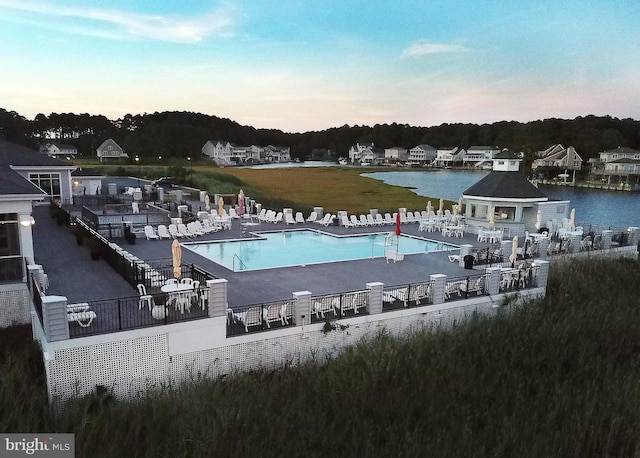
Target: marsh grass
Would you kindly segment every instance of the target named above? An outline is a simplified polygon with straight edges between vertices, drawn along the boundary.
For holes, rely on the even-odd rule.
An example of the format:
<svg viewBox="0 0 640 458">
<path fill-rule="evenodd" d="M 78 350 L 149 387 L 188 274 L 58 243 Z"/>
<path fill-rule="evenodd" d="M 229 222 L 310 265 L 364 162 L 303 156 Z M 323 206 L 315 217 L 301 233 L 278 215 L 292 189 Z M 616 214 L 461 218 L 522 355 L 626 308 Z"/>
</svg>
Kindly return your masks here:
<svg viewBox="0 0 640 458">
<path fill-rule="evenodd" d="M 317 354 L 314 361 L 277 370 L 229 375 L 212 383 L 195 377 L 188 386 L 167 388 L 132 402 L 108 402 L 93 396 L 66 404 L 64 412 L 55 417 L 43 409 L 44 394 L 42 368 L 38 353 L 29 349 L 28 335 L 2 340 L 2 387 L 8 375 L 10 388 L 2 388 L 3 430 L 18 428 L 76 432 L 78 456 L 487 456 L 545 457 L 550 456 L 634 456 L 640 454 L 640 304 L 633 288 L 640 283 L 640 271 L 638 261 L 591 259 L 553 264 L 547 297 L 533 302 L 504 306 L 493 319 L 474 316 L 447 332 L 416 331 L 405 339 L 392 339 L 383 333 L 337 355 Z M 25 416 L 22 420 L 7 419 L 5 412 Z M 35 399 L 21 394 L 26 388 L 36 393 Z M 12 348 L 22 357 L 14 358 Z"/>
</svg>

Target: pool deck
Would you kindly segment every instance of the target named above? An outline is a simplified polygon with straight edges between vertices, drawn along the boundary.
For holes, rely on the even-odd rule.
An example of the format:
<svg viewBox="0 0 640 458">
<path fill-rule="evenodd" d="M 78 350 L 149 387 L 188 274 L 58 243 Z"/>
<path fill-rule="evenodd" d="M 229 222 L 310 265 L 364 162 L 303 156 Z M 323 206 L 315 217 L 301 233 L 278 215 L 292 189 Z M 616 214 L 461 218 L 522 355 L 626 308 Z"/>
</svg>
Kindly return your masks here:
<svg viewBox="0 0 640 458">
<path fill-rule="evenodd" d="M 448 259 L 449 252 L 405 255 L 404 260 L 396 263 L 379 258 L 239 272 L 234 272 L 196 254 L 187 249 L 183 249 L 183 263 L 196 264 L 216 277 L 228 280 L 228 304 L 233 308 L 251 304 L 291 298 L 294 291 L 309 291 L 315 295 L 364 289 L 369 282 L 382 282 L 389 286 L 428 280 L 431 274 L 444 274 L 455 277 L 468 275 L 469 271 Z M 49 277 L 49 287 L 46 294 L 66 296 L 70 302 L 88 301 L 138 295 L 136 291 L 103 260 L 91 260 L 87 246 L 78 246 L 70 227 L 58 225 L 49 215 L 48 206 L 37 206 L 33 212 L 36 222 L 33 232 L 36 263 L 41 264 Z M 138 236 L 135 244 L 130 245 L 123 239 L 113 240 L 127 250 L 145 260 L 171 259 L 171 240 L 147 240 Z M 326 227 L 313 223 L 298 224 L 294 225 L 262 223 L 256 231 L 309 228 L 339 235 L 388 232 L 395 230 L 394 226 L 349 228 L 333 225 Z M 428 233 L 418 231 L 418 224 L 402 224 L 403 234 L 456 244 L 468 243 L 478 245 L 475 234 L 466 235 L 462 238 L 443 237 L 439 232 Z M 234 220 L 232 229 L 197 237 L 193 241 L 242 239 L 240 221 Z"/>
</svg>

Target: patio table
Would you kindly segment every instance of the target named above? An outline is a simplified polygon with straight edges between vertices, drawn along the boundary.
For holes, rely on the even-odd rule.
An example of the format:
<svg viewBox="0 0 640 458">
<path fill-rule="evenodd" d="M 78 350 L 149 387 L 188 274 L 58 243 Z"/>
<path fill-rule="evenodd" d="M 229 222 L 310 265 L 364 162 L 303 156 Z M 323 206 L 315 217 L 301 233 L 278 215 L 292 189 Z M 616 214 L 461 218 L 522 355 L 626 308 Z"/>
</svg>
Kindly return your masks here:
<svg viewBox="0 0 640 458">
<path fill-rule="evenodd" d="M 168 294 L 170 299 L 175 301 L 175 305 L 177 310 L 184 314 L 185 307 L 188 312 L 190 310 L 192 294 L 193 290 L 193 285 L 188 284 L 177 283 L 179 284 L 170 284 L 161 286 L 161 291 Z"/>
</svg>

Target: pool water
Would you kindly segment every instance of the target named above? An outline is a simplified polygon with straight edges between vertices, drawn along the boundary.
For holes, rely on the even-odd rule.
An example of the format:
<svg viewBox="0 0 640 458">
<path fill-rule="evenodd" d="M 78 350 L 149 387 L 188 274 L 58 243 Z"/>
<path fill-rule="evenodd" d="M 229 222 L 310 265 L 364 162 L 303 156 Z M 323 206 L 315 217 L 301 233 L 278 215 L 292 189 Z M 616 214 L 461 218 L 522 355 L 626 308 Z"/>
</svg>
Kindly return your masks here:
<svg viewBox="0 0 640 458">
<path fill-rule="evenodd" d="M 384 242 L 389 233 L 363 234 L 348 236 L 337 236 L 312 230 L 292 230 L 284 231 L 259 233 L 260 239 L 192 243 L 183 245 L 188 249 L 231 270 L 242 271 L 352 260 L 364 259 L 384 256 Z M 412 254 L 457 249 L 459 246 L 408 236 L 399 236 L 398 251 L 404 254 Z"/>
</svg>

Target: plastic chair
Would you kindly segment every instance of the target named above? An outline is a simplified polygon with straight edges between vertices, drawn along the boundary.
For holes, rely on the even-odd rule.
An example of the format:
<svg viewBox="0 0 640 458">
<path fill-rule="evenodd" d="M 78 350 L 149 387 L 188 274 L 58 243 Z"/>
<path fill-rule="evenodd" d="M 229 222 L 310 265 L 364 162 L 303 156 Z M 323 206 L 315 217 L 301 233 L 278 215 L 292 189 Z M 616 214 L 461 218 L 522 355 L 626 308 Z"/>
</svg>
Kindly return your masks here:
<svg viewBox="0 0 640 458">
<path fill-rule="evenodd" d="M 152 307 L 155 305 L 154 302 L 153 295 L 147 294 L 145 284 L 138 284 L 137 287 L 140 296 L 139 301 L 139 310 L 146 304 L 151 312 Z"/>
</svg>

